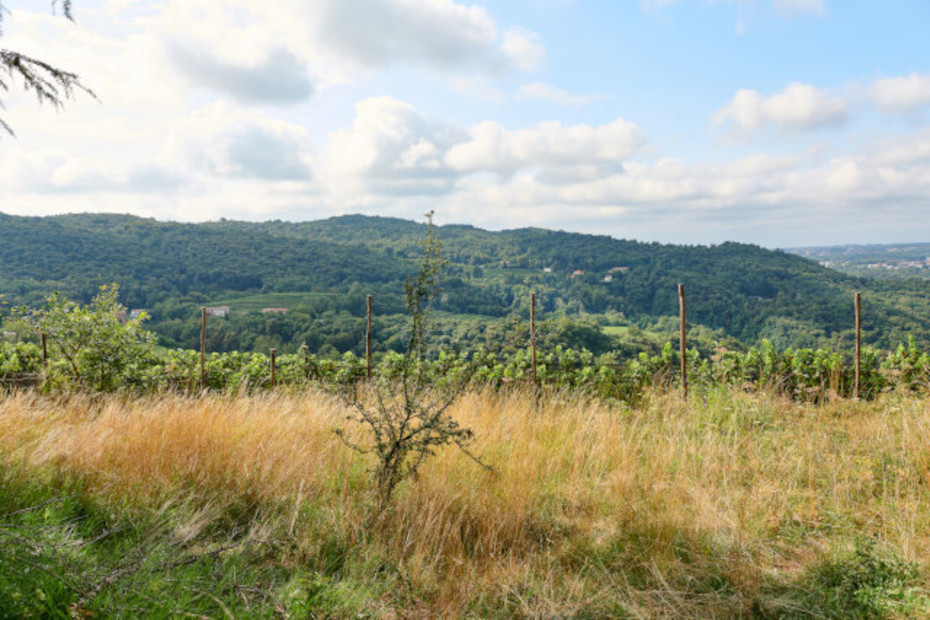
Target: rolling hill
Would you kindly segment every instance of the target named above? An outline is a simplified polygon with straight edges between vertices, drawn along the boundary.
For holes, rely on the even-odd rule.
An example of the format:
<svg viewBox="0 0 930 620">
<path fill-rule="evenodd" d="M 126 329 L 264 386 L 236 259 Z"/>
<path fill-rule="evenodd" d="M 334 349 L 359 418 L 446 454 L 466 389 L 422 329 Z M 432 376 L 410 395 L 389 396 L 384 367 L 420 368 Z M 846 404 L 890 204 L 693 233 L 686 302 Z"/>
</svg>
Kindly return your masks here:
<svg viewBox="0 0 930 620">
<path fill-rule="evenodd" d="M 87 302 L 101 283 L 120 282 L 124 304 L 150 310 L 153 328 L 166 346 L 189 346 L 197 307 L 223 301 L 244 314 L 218 348 L 236 347 L 234 331 L 254 331 L 257 337 L 237 344 L 245 348 L 268 345 L 298 346 L 301 338 L 342 351 L 358 347 L 357 339 L 345 338 L 335 345 L 327 333 L 352 331 L 364 307 L 364 294 L 375 294 L 380 316 L 403 312 L 403 281 L 418 268 L 419 242 L 426 234 L 426 224 L 397 219 L 353 215 L 300 223 L 276 221 L 253 223 L 225 220 L 200 224 L 162 222 L 125 215 L 78 214 L 47 217 L 0 216 L 0 309 L 23 303 L 37 305 L 53 289 Z M 684 282 L 688 296 L 689 321 L 747 343 L 766 337 L 788 346 L 833 343 L 850 337 L 853 292 L 862 290 L 867 342 L 890 348 L 912 336 L 922 343 L 930 343 L 930 282 L 918 280 L 875 281 L 840 273 L 800 256 L 739 243 L 704 246 L 666 245 L 532 228 L 493 232 L 459 224 L 436 228 L 447 260 L 441 300 L 436 307 L 446 315 L 493 319 L 526 312 L 529 291 L 536 291 L 541 315 L 595 321 L 601 326 L 620 323 L 646 328 L 664 325 L 662 317 L 677 315 L 677 283 Z M 260 307 L 285 305 L 290 314 L 276 317 L 260 316 Z"/>
</svg>

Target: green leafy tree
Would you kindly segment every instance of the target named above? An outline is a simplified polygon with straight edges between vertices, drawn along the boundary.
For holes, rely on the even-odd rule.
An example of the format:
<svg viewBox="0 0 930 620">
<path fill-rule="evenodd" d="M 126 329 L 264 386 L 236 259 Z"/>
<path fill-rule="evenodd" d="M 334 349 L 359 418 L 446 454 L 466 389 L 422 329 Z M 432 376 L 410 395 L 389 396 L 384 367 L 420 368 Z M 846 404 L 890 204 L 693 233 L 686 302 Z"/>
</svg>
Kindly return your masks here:
<svg viewBox="0 0 930 620">
<path fill-rule="evenodd" d="M 80 389 L 109 392 L 125 387 L 135 386 L 140 382 L 155 339 L 154 335 L 143 328 L 145 314 L 127 319 L 125 309 L 118 301 L 119 286 L 115 284 L 102 286 L 89 305 L 84 306 L 55 294 L 49 297 L 45 308 L 27 313 L 21 312 L 22 317 L 37 332 L 45 333 L 55 359 L 49 368 L 49 380 Z"/>
</svg>

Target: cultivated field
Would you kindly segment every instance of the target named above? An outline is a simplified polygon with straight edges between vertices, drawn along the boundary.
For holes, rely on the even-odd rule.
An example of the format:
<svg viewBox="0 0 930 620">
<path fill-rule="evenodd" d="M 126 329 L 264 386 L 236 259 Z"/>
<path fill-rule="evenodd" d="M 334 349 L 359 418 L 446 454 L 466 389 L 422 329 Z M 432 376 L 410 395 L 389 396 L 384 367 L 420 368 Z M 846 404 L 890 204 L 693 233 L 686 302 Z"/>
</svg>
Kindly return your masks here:
<svg viewBox="0 0 930 620">
<path fill-rule="evenodd" d="M 370 470 L 375 461 L 348 449 L 332 431 L 340 427 L 363 442 L 363 429 L 347 422 L 343 403 L 313 391 L 242 396 L 214 395 L 202 397 L 40 396 L 29 391 L 0 397 L 0 605 L 12 614 L 155 616 L 265 617 L 910 617 L 930 614 L 926 593 L 930 540 L 930 399 L 887 394 L 872 402 L 835 401 L 816 406 L 732 388 L 694 393 L 686 404 L 675 394 L 652 394 L 634 409 L 566 395 L 488 392 L 465 394 L 451 411 L 454 418 L 476 433 L 472 451 L 495 469 L 484 470 L 456 448 L 445 448 L 424 465 L 418 478 L 402 484 L 387 510 L 378 514 Z"/>
</svg>

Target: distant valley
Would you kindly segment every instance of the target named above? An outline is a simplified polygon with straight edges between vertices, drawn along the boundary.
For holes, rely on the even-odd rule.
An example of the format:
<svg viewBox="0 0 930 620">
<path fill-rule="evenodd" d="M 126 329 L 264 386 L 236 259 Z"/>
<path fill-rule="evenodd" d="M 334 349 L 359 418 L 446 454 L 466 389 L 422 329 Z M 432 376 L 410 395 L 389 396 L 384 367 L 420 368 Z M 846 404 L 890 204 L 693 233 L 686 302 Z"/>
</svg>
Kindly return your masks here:
<svg viewBox="0 0 930 620">
<path fill-rule="evenodd" d="M 888 278 L 911 277 L 930 279 L 930 243 L 850 245 L 788 249 L 789 252 L 818 261 L 824 266 L 853 275 L 876 278 Z"/>
</svg>

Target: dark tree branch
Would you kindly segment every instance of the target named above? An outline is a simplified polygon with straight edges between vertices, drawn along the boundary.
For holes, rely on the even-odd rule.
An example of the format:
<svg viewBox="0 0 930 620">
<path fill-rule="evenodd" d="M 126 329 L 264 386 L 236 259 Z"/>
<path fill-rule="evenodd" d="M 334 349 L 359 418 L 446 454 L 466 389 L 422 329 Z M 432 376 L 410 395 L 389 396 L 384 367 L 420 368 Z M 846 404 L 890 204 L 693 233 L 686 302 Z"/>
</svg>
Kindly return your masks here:
<svg viewBox="0 0 930 620">
<path fill-rule="evenodd" d="M 52 3 L 53 8 L 60 6 L 62 11 L 63 16 L 67 18 L 68 20 L 73 21 L 72 10 L 72 0 L 53 0 Z"/>
<path fill-rule="evenodd" d="M 45 62 L 11 50 L 0 48 L 0 92 L 9 92 L 15 77 L 21 77 L 25 91 L 33 91 L 40 103 L 48 103 L 57 108 L 61 108 L 66 100 L 73 99 L 76 93 L 81 92 L 97 99 L 95 93 L 82 84 L 78 75 L 55 67 Z M 52 9 L 60 8 L 63 15 L 66 19 L 73 21 L 72 10 L 72 0 L 52 0 Z M 0 129 L 14 136 L 13 128 L 0 117 Z M 4 14 L 9 12 L 0 0 L 0 37 L 3 33 L 2 29 Z M 0 109 L 5 109 L 1 98 Z"/>
</svg>

